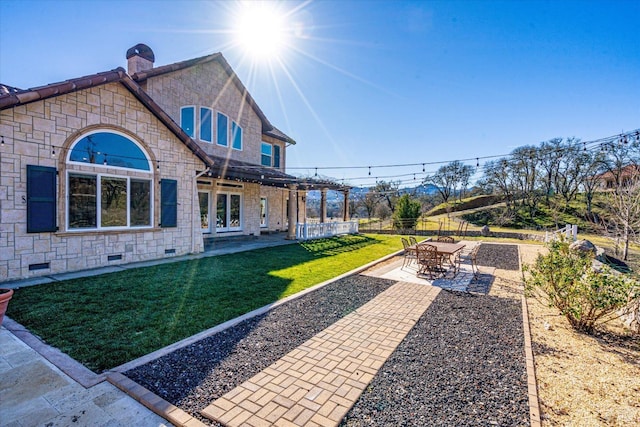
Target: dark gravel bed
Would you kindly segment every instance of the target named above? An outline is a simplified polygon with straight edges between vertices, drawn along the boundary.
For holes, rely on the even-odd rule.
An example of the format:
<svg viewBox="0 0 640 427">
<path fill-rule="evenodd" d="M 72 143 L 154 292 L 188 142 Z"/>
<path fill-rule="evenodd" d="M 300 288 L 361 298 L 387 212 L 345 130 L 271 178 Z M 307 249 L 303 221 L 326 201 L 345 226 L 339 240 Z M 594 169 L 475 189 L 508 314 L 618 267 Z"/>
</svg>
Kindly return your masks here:
<svg viewBox="0 0 640 427">
<path fill-rule="evenodd" d="M 436 299 L 381 369 L 342 422 L 341 426 L 530 426 L 521 309 L 520 301 L 455 292 L 442 291 Z"/>
<path fill-rule="evenodd" d="M 233 327 L 125 373 L 128 377 L 209 425 L 220 425 L 201 416 L 199 412 L 216 399 L 259 372 L 310 338 L 375 297 L 395 282 L 389 280 L 357 275 L 345 278 L 282 305 L 261 316 L 245 321 Z"/>
<path fill-rule="evenodd" d="M 498 269 L 518 271 L 520 268 L 519 261 L 518 246 L 509 244 L 482 244 L 478 250 L 477 259 L 478 264 L 482 266 L 494 267 Z"/>
</svg>

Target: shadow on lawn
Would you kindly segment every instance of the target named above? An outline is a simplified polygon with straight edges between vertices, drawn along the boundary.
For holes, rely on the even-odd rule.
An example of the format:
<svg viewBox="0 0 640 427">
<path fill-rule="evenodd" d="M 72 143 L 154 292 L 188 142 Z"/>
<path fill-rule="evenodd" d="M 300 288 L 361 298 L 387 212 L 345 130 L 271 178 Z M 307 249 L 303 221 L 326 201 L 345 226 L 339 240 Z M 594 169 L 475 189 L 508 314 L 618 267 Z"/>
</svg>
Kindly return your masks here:
<svg viewBox="0 0 640 427">
<path fill-rule="evenodd" d="M 308 262 L 321 258 L 333 256 L 377 243 L 376 239 L 364 236 L 342 236 L 296 245 L 289 245 L 128 270 L 109 274 L 17 289 L 9 308 L 8 316 L 20 323 L 46 341 L 98 373 L 110 369 L 278 300 L 323 280 L 323 276 L 331 273 L 332 267 L 314 269 Z M 292 287 L 293 280 L 288 277 L 302 277 L 301 284 Z"/>
</svg>

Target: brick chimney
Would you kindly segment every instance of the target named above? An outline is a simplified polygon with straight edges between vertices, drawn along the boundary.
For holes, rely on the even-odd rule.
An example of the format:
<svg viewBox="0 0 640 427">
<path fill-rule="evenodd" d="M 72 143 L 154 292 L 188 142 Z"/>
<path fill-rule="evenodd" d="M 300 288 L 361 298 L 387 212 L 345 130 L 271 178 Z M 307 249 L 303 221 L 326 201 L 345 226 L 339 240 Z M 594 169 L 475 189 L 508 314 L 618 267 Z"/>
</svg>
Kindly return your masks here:
<svg viewBox="0 0 640 427">
<path fill-rule="evenodd" d="M 150 47 L 141 43 L 127 50 L 126 56 L 128 63 L 128 74 L 130 75 L 153 68 L 153 64 L 155 60 L 154 54 Z"/>
</svg>

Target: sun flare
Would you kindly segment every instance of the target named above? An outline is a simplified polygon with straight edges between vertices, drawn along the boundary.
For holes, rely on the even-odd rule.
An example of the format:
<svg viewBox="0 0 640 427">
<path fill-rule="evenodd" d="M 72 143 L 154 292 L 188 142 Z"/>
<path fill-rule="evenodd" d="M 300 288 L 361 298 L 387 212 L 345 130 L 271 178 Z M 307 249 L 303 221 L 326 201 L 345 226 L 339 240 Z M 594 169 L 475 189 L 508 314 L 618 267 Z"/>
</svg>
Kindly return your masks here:
<svg viewBox="0 0 640 427">
<path fill-rule="evenodd" d="M 283 13 L 277 9 L 275 3 L 265 2 L 247 2 L 243 4 L 237 26 L 237 32 L 238 44 L 251 56 L 255 58 L 268 58 L 280 56 L 287 42 L 285 17 Z"/>
</svg>

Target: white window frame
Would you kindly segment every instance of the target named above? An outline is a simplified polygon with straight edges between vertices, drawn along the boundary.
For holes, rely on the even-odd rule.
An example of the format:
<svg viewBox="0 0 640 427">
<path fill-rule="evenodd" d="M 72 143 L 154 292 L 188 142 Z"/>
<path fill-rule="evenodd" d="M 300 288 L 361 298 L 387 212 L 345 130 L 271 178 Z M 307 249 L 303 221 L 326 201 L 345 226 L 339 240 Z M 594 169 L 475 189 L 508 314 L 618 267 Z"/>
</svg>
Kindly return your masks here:
<svg viewBox="0 0 640 427">
<path fill-rule="evenodd" d="M 71 165 L 89 166 L 97 168 L 126 171 L 134 171 L 147 174 L 152 174 L 154 167 L 146 149 L 140 144 L 125 133 L 109 129 L 98 129 L 83 134 L 72 143 L 67 151 L 66 158 L 66 164 Z M 148 170 L 129 168 L 119 166 L 100 163 L 93 163 L 79 162 L 70 160 L 71 154 L 77 143 L 86 137 L 98 133 L 114 133 L 127 139 L 138 147 L 144 155 L 147 161 L 149 167 Z"/>
<path fill-rule="evenodd" d="M 197 121 L 197 114 L 198 110 L 196 106 L 194 105 L 185 105 L 180 108 L 180 126 L 183 131 L 189 136 L 194 139 L 196 138 Z M 192 122 L 193 127 L 192 132 L 194 134 L 189 134 L 189 132 L 188 131 L 184 129 L 183 118 L 183 111 L 189 108 L 193 109 L 193 124 Z"/>
<path fill-rule="evenodd" d="M 135 229 L 144 229 L 153 228 L 154 198 L 153 176 L 145 177 L 120 175 L 103 173 L 99 173 L 83 170 L 66 170 L 66 177 L 65 215 L 66 219 L 65 229 L 69 232 L 78 232 Z M 70 228 L 70 222 L 69 206 L 70 198 L 69 190 L 70 188 L 70 175 L 79 175 L 95 177 L 96 181 L 96 227 L 90 228 Z M 127 208 L 127 224 L 123 226 L 105 227 L 101 226 L 102 218 L 102 212 L 101 208 L 102 198 L 102 178 L 112 178 L 125 179 L 127 184 L 126 204 Z M 149 225 L 131 226 L 130 194 L 131 188 L 131 179 L 150 182 L 150 194 Z"/>
<path fill-rule="evenodd" d="M 273 163 L 273 145 L 269 143 L 263 141 L 261 142 L 260 155 L 260 165 L 263 166 L 267 167 L 271 167 Z M 264 154 L 262 150 L 263 148 L 264 147 L 269 147 L 270 151 L 269 155 L 269 165 L 264 164 L 262 160 L 262 155 L 267 156 L 267 154 Z"/>
<path fill-rule="evenodd" d="M 261 197 L 260 202 L 260 208 L 261 206 L 260 215 L 260 227 L 263 228 L 267 228 L 268 226 L 269 221 L 268 198 L 264 197 Z M 263 205 L 264 207 L 264 222 L 263 219 L 263 214 L 262 216 L 263 209 Z M 264 206 L 263 204 L 264 201 Z"/>
<path fill-rule="evenodd" d="M 243 151 L 243 129 L 237 122 L 232 120 L 230 124 L 229 135 L 229 144 L 234 150 L 239 151 Z M 239 132 L 240 137 L 239 140 L 239 148 L 235 146 L 235 135 Z M 234 126 L 236 130 L 234 131 Z"/>
<path fill-rule="evenodd" d="M 153 228 L 154 208 L 155 210 L 154 197 L 155 186 L 154 181 L 154 169 L 149 155 L 144 147 L 130 136 L 122 132 L 111 129 L 96 129 L 89 132 L 83 133 L 71 144 L 65 158 L 65 179 L 66 183 L 65 192 L 65 230 L 69 232 L 84 232 L 114 230 L 128 230 L 149 229 Z M 70 160 L 71 154 L 77 143 L 86 137 L 97 133 L 112 133 L 123 137 L 138 147 L 145 157 L 149 166 L 148 170 L 124 167 L 99 163 L 89 163 Z M 95 177 L 96 181 L 96 227 L 88 228 L 70 228 L 69 203 L 70 199 L 69 188 L 69 179 L 71 174 Z M 127 184 L 126 204 L 127 208 L 127 226 L 101 227 L 101 207 L 102 177 L 125 179 Z M 131 179 L 148 181 L 150 185 L 149 204 L 149 225 L 143 225 L 131 226 Z"/>
<path fill-rule="evenodd" d="M 223 113 L 218 111 L 216 114 L 215 130 L 216 140 L 216 145 L 220 146 L 229 147 L 230 124 L 229 117 Z M 219 116 L 225 117 L 226 121 L 225 131 L 226 133 L 224 138 L 225 144 L 221 144 L 219 134 L 221 130 L 218 120 Z"/>
<path fill-rule="evenodd" d="M 244 200 L 243 193 L 234 191 L 217 191 L 215 195 L 215 214 L 216 222 L 215 227 L 216 233 L 232 232 L 237 231 L 243 231 L 243 222 Z M 230 200 L 233 195 L 239 196 L 240 203 L 239 222 L 239 226 L 235 227 L 230 226 L 231 221 L 231 217 Z M 218 204 L 218 199 L 222 196 L 227 198 L 226 206 L 225 219 L 227 226 L 225 227 L 218 227 L 218 220 L 217 222 L 218 214 L 217 210 Z"/>
<path fill-rule="evenodd" d="M 199 122 L 200 126 L 196 128 L 198 128 L 198 136 L 201 141 L 208 143 L 213 143 L 213 138 L 217 135 L 214 132 L 214 111 L 212 108 L 199 106 Z M 210 115 L 210 127 L 209 131 L 212 139 L 208 140 L 202 137 L 203 122 L 202 119 L 203 111 L 208 111 Z"/>
</svg>

